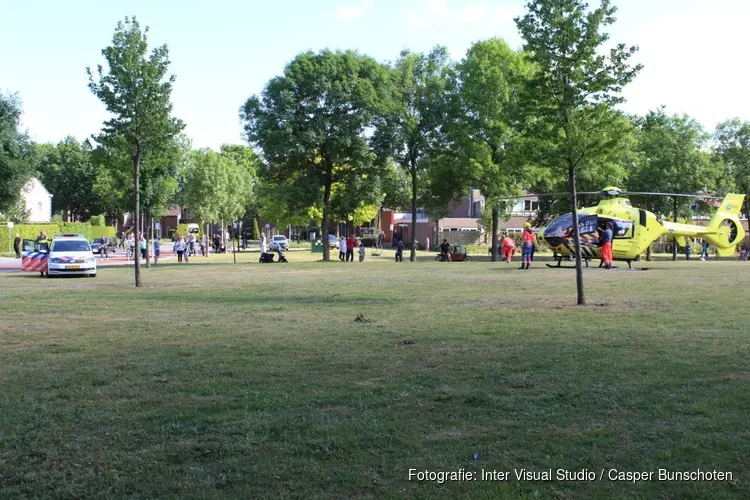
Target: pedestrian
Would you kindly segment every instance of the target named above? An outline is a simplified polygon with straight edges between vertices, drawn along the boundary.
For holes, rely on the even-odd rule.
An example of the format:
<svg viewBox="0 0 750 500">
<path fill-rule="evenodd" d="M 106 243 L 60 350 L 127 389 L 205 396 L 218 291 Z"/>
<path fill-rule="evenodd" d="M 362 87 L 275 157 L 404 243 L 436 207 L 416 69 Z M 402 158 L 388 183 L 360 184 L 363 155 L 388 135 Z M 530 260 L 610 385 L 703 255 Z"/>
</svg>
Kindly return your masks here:
<svg viewBox="0 0 750 500">
<path fill-rule="evenodd" d="M 396 253 L 395 258 L 396 262 L 403 262 L 403 255 L 404 245 L 403 241 L 399 240 L 398 241 L 396 245 Z"/>
<path fill-rule="evenodd" d="M 528 222 L 524 223 L 524 228 L 522 236 L 522 263 L 520 269 L 524 269 L 528 270 L 530 267 L 533 246 L 536 240 L 533 232 L 531 228 L 531 224 Z"/>
<path fill-rule="evenodd" d="M 612 256 L 612 250 L 613 228 L 612 222 L 607 222 L 606 227 L 602 234 L 600 238 L 601 246 L 601 257 L 602 261 L 607 269 L 611 269 L 613 257 Z"/>
<path fill-rule="evenodd" d="M 134 233 L 130 233 L 129 237 L 128 238 L 128 246 L 129 254 L 128 261 L 130 258 L 135 259 L 135 240 Z"/>
<path fill-rule="evenodd" d="M 260 243 L 260 249 L 261 255 L 267 253 L 267 242 L 265 234 L 261 234 Z"/>
<path fill-rule="evenodd" d="M 354 249 L 356 245 L 356 241 L 354 237 L 350 235 L 346 242 L 346 262 L 353 262 L 354 258 Z"/>
<path fill-rule="evenodd" d="M 381 231 L 378 238 L 378 242 L 377 244 L 378 248 L 382 249 L 383 247 L 384 242 L 385 238 L 385 232 L 381 230 Z"/>
<path fill-rule="evenodd" d="M 160 241 L 157 237 L 153 237 L 153 248 L 154 260 L 154 264 L 158 264 L 158 260 L 160 255 Z"/>
<path fill-rule="evenodd" d="M 200 246 L 201 252 L 204 257 L 208 257 L 207 246 L 207 238 L 205 234 L 201 236 Z"/>
<path fill-rule="evenodd" d="M 709 245 L 708 241 L 704 240 L 703 239 L 702 246 L 702 250 L 700 260 L 703 261 L 708 260 L 710 259 L 709 252 Z"/>
<path fill-rule="evenodd" d="M 35 252 L 44 252 L 49 253 L 49 241 L 47 240 L 46 231 L 41 231 L 39 235 L 35 241 Z M 45 277 L 45 272 L 44 267 L 40 272 L 40 277 Z"/>
<path fill-rule="evenodd" d="M 346 254 L 347 248 L 347 243 L 344 237 L 340 237 L 339 248 L 339 258 L 341 262 L 345 261 Z"/>
<path fill-rule="evenodd" d="M 366 252 L 364 245 L 363 245 L 360 241 L 358 250 L 359 252 L 359 262 L 363 262 L 365 260 Z"/>
<path fill-rule="evenodd" d="M 178 236 L 177 239 L 174 244 L 174 250 L 177 255 L 178 260 L 178 264 L 183 262 L 183 256 L 185 248 L 184 239 L 183 241 L 182 236 Z"/>
<path fill-rule="evenodd" d="M 685 255 L 686 261 L 690 261 L 690 259 L 692 251 L 690 241 L 689 239 L 686 239 L 685 251 Z"/>
<path fill-rule="evenodd" d="M 140 247 L 141 257 L 144 261 L 146 258 L 146 252 L 147 242 L 142 233 L 140 236 L 139 248 Z"/>
<path fill-rule="evenodd" d="M 430 251 L 430 239 L 429 237 L 425 237 L 425 251 L 428 252 Z"/>
<path fill-rule="evenodd" d="M 512 259 L 515 248 L 515 242 L 513 238 L 511 238 L 509 234 L 506 234 L 501 243 L 502 249 L 503 260 L 504 260 L 508 263 L 510 263 Z"/>
<path fill-rule="evenodd" d="M 19 259 L 20 257 L 21 259 L 21 249 L 22 241 L 19 233 L 16 233 L 15 238 L 13 242 L 13 248 L 15 252 L 15 258 Z"/>
</svg>

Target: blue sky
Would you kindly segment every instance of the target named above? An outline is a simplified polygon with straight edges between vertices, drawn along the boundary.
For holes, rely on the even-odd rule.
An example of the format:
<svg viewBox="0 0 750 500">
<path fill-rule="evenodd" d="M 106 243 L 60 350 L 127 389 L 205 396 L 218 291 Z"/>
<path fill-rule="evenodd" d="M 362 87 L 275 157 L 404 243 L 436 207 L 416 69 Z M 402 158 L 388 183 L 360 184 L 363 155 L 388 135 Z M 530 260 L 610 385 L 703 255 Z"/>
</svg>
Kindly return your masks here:
<svg viewBox="0 0 750 500">
<path fill-rule="evenodd" d="M 437 44 L 447 45 L 454 58 L 460 59 L 472 42 L 498 35 L 519 49 L 522 43 L 512 19 L 524 12 L 524 0 L 336 0 L 267 2 L 231 0 L 196 1 L 154 0 L 107 1 L 75 0 L 64 2 L 49 0 L 26 1 L 0 0 L 4 22 L 0 37 L 0 91 L 18 93 L 24 106 L 22 124 L 38 142 L 57 141 L 70 134 L 81 140 L 97 133 L 107 116 L 103 106 L 88 89 L 85 68 L 103 63 L 100 50 L 109 44 L 117 21 L 131 14 L 150 27 L 150 44 L 168 44 L 176 81 L 173 94 L 175 115 L 184 120 L 195 147 L 218 147 L 223 143 L 243 143 L 237 109 L 250 95 L 259 93 L 270 78 L 281 73 L 286 63 L 298 53 L 310 49 L 356 49 L 383 61 L 395 59 L 403 48 L 422 52 Z M 623 110 L 642 114 L 663 104 L 670 113 L 688 113 L 712 131 L 717 123 L 731 117 L 750 119 L 750 100 L 746 96 L 750 74 L 747 65 L 750 31 L 745 23 L 750 17 L 750 2 L 743 0 L 618 0 L 618 22 L 611 28 L 612 41 L 640 45 L 637 60 L 646 66 L 641 75 L 624 91 L 628 101 Z"/>
</svg>

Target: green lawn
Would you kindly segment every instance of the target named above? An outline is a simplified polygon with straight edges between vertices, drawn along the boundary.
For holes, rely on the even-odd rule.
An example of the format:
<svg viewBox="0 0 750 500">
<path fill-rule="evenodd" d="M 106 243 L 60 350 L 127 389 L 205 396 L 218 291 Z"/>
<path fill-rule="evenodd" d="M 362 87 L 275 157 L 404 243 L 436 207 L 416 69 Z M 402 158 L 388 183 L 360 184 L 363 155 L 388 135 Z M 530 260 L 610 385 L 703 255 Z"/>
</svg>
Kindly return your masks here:
<svg viewBox="0 0 750 500">
<path fill-rule="evenodd" d="M 258 265 L 257 254 L 242 254 L 234 266 L 229 255 L 194 260 L 188 265 L 167 264 L 143 271 L 144 288 L 133 289 L 131 268 L 101 268 L 96 279 L 40 279 L 32 274 L 0 273 L 0 498 L 489 498 L 747 498 L 750 481 L 750 316 L 747 312 L 750 262 L 653 262 L 645 272 L 587 270 L 588 307 L 575 307 L 574 271 L 537 267 L 519 272 L 517 263 L 435 263 L 422 253 L 423 262 L 396 264 L 389 258 L 369 258 L 365 263 L 315 262 L 308 252 L 289 252 L 290 265 Z M 509 481 L 409 482 L 409 471 L 510 471 Z M 733 480 L 658 482 L 658 470 L 732 472 Z M 637 483 L 607 480 L 608 470 L 655 472 L 651 480 Z M 516 481 L 513 470 L 553 471 L 552 481 Z M 595 472 L 595 481 L 559 481 L 556 469 Z"/>
</svg>

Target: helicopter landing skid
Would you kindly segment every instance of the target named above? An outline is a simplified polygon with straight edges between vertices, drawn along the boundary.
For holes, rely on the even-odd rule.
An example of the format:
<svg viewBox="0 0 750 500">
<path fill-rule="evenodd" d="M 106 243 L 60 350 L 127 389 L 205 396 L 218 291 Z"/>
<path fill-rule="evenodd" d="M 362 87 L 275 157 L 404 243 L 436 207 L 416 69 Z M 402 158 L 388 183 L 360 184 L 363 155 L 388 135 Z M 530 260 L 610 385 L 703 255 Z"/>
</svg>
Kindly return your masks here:
<svg viewBox="0 0 750 500">
<path fill-rule="evenodd" d="M 562 259 L 558 259 L 556 265 L 551 264 L 547 263 L 547 267 L 551 268 L 574 269 L 577 267 L 575 266 L 562 266 L 561 263 Z M 626 260 L 629 269 L 631 270 L 633 269 L 631 260 Z M 604 265 L 602 260 L 598 266 L 600 269 Z M 612 265 L 610 269 L 617 269 L 617 266 Z M 588 261 L 586 262 L 586 267 L 589 268 Z"/>
</svg>

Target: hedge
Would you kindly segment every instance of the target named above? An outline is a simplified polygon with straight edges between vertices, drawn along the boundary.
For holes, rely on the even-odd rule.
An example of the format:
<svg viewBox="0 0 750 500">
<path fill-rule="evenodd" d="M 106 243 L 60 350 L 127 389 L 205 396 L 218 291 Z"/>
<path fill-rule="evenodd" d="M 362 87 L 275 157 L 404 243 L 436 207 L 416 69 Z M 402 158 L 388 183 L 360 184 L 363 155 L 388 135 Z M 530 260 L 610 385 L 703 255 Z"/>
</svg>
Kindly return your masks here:
<svg viewBox="0 0 750 500">
<path fill-rule="evenodd" d="M 111 226 L 92 226 L 87 222 L 85 223 L 29 223 L 16 225 L 10 231 L 11 241 L 8 240 L 9 235 L 9 231 L 5 223 L 1 224 L 5 227 L 0 227 L 0 252 L 5 252 L 12 251 L 12 241 L 18 233 L 22 239 L 36 239 L 41 231 L 46 232 L 48 238 L 52 238 L 56 234 L 84 234 L 90 240 L 102 236 L 115 237 L 115 228 Z"/>
</svg>

